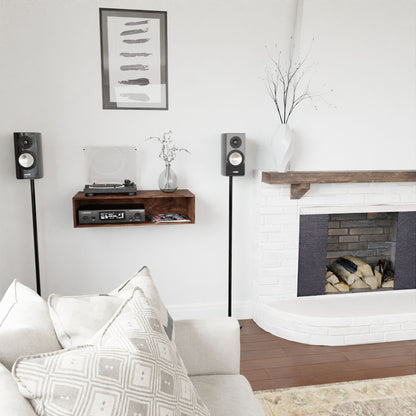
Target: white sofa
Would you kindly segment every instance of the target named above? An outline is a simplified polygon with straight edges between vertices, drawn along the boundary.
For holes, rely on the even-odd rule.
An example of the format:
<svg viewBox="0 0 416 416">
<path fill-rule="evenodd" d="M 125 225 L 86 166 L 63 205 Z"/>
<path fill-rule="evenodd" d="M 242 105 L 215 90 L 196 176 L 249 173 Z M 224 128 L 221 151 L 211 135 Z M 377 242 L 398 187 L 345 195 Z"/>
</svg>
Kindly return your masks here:
<svg viewBox="0 0 416 416">
<path fill-rule="evenodd" d="M 172 341 L 184 364 L 185 377 L 187 372 L 196 390 L 208 409 L 211 416 L 265 416 L 247 381 L 240 373 L 240 328 L 237 320 L 229 318 L 177 321 L 172 326 L 172 321 L 159 296 L 147 269 L 141 269 L 135 276 L 109 295 L 63 296 L 51 295 L 48 306 L 45 301 L 34 292 L 17 281 L 13 282 L 0 303 L 0 416 L 37 416 L 31 402 L 23 396 L 21 379 L 11 372 L 13 363 L 22 361 L 17 357 L 26 356 L 23 361 L 65 354 L 80 350 L 87 344 L 96 344 L 95 337 L 102 337 L 101 326 L 111 327 L 124 307 L 128 313 L 127 305 L 140 298 L 155 320 L 164 326 L 162 338 L 170 345 Z M 38 397 L 36 396 L 24 395 L 32 399 Z M 126 293 L 130 299 L 124 300 Z M 118 307 L 120 301 L 124 306 Z M 138 288 L 131 290 L 132 285 Z M 118 312 L 113 314 L 115 307 Z"/>
<path fill-rule="evenodd" d="M 210 412 L 211 416 L 264 416 L 262 409 L 255 397 L 248 382 L 245 377 L 239 374 L 240 360 L 240 328 L 237 320 L 230 318 L 222 319 L 176 321 L 176 344 L 193 383 Z M 0 364 L 0 415 L 9 416 L 37 416 L 30 403 L 30 402 L 21 395 L 11 374 L 4 366 Z"/>
</svg>

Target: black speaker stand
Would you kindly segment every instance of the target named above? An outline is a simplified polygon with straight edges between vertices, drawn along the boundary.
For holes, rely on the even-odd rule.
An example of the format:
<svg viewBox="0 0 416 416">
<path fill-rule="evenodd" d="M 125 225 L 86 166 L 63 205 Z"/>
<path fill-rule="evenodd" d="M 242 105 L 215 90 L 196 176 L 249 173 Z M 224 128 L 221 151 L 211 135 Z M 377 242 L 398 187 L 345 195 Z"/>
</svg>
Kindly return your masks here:
<svg viewBox="0 0 416 416">
<path fill-rule="evenodd" d="M 39 263 L 38 240 L 37 225 L 36 202 L 35 187 L 35 183 L 34 179 L 30 179 L 31 189 L 32 216 L 33 227 L 34 247 L 35 264 L 36 276 L 36 286 L 37 292 L 40 297 L 41 294 L 40 274 Z"/>
<path fill-rule="evenodd" d="M 233 203 L 233 176 L 229 176 L 229 233 L 228 256 L 228 317 L 232 317 L 232 225 Z M 242 328 L 242 324 L 239 320 L 240 329 Z"/>
<path fill-rule="evenodd" d="M 232 317 L 232 224 L 233 202 L 233 176 L 229 176 L 229 233 L 228 256 L 228 317 Z"/>
</svg>

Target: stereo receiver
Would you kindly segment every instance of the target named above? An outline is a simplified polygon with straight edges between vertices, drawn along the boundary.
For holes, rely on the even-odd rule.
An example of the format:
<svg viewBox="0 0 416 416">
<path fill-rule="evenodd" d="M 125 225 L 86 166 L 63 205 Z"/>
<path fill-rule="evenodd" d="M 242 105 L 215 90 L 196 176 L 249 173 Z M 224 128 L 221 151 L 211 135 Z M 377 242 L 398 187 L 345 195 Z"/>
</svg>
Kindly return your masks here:
<svg viewBox="0 0 416 416">
<path fill-rule="evenodd" d="M 145 210 L 143 204 L 138 204 L 131 207 L 104 207 L 100 208 L 94 207 L 84 207 L 78 210 L 78 221 L 80 225 L 87 224 L 101 224 L 124 223 L 141 223 L 145 222 Z"/>
</svg>

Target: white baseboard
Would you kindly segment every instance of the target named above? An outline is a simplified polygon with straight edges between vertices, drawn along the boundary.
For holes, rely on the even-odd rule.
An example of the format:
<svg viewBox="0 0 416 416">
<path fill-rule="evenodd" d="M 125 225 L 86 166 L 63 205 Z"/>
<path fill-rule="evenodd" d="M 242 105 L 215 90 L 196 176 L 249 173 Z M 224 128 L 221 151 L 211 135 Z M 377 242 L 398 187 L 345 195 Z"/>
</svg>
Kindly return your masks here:
<svg viewBox="0 0 416 416">
<path fill-rule="evenodd" d="M 166 307 L 174 320 L 193 319 L 201 319 L 210 318 L 227 317 L 228 313 L 227 304 L 223 303 L 200 303 L 196 304 L 176 305 L 169 305 Z M 252 319 L 252 301 L 242 301 L 240 302 L 234 302 L 232 316 L 238 319 Z"/>
</svg>

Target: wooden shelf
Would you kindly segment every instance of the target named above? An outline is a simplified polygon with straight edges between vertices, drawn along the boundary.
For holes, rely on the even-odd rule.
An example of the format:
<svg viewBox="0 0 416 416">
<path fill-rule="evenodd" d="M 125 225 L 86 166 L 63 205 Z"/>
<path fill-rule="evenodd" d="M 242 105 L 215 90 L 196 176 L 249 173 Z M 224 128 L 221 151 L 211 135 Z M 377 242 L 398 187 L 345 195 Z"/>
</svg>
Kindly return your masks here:
<svg viewBox="0 0 416 416">
<path fill-rule="evenodd" d="M 305 171 L 277 172 L 269 171 L 262 172 L 262 182 L 273 184 L 291 184 L 291 199 L 300 199 L 310 188 L 310 184 L 337 183 L 352 183 L 409 182 L 416 182 L 416 171 L 412 170 L 397 171 L 396 169 L 389 171 L 328 171 L 324 172 L 316 171 Z"/>
<path fill-rule="evenodd" d="M 178 190 L 173 193 L 166 193 L 157 190 L 139 191 L 134 196 L 115 194 L 108 194 L 89 196 L 85 196 L 83 192 L 79 192 L 72 198 L 73 206 L 73 219 L 75 228 L 94 227 L 129 226 L 158 225 L 156 226 L 167 225 L 171 225 L 176 223 L 155 224 L 147 219 L 144 223 L 125 223 L 80 225 L 78 222 L 78 210 L 84 208 L 106 209 L 109 206 L 114 207 L 133 206 L 139 204 L 144 204 L 146 214 L 174 213 L 186 215 L 190 218 L 190 222 L 176 224 L 195 224 L 195 195 L 188 190 Z"/>
</svg>

